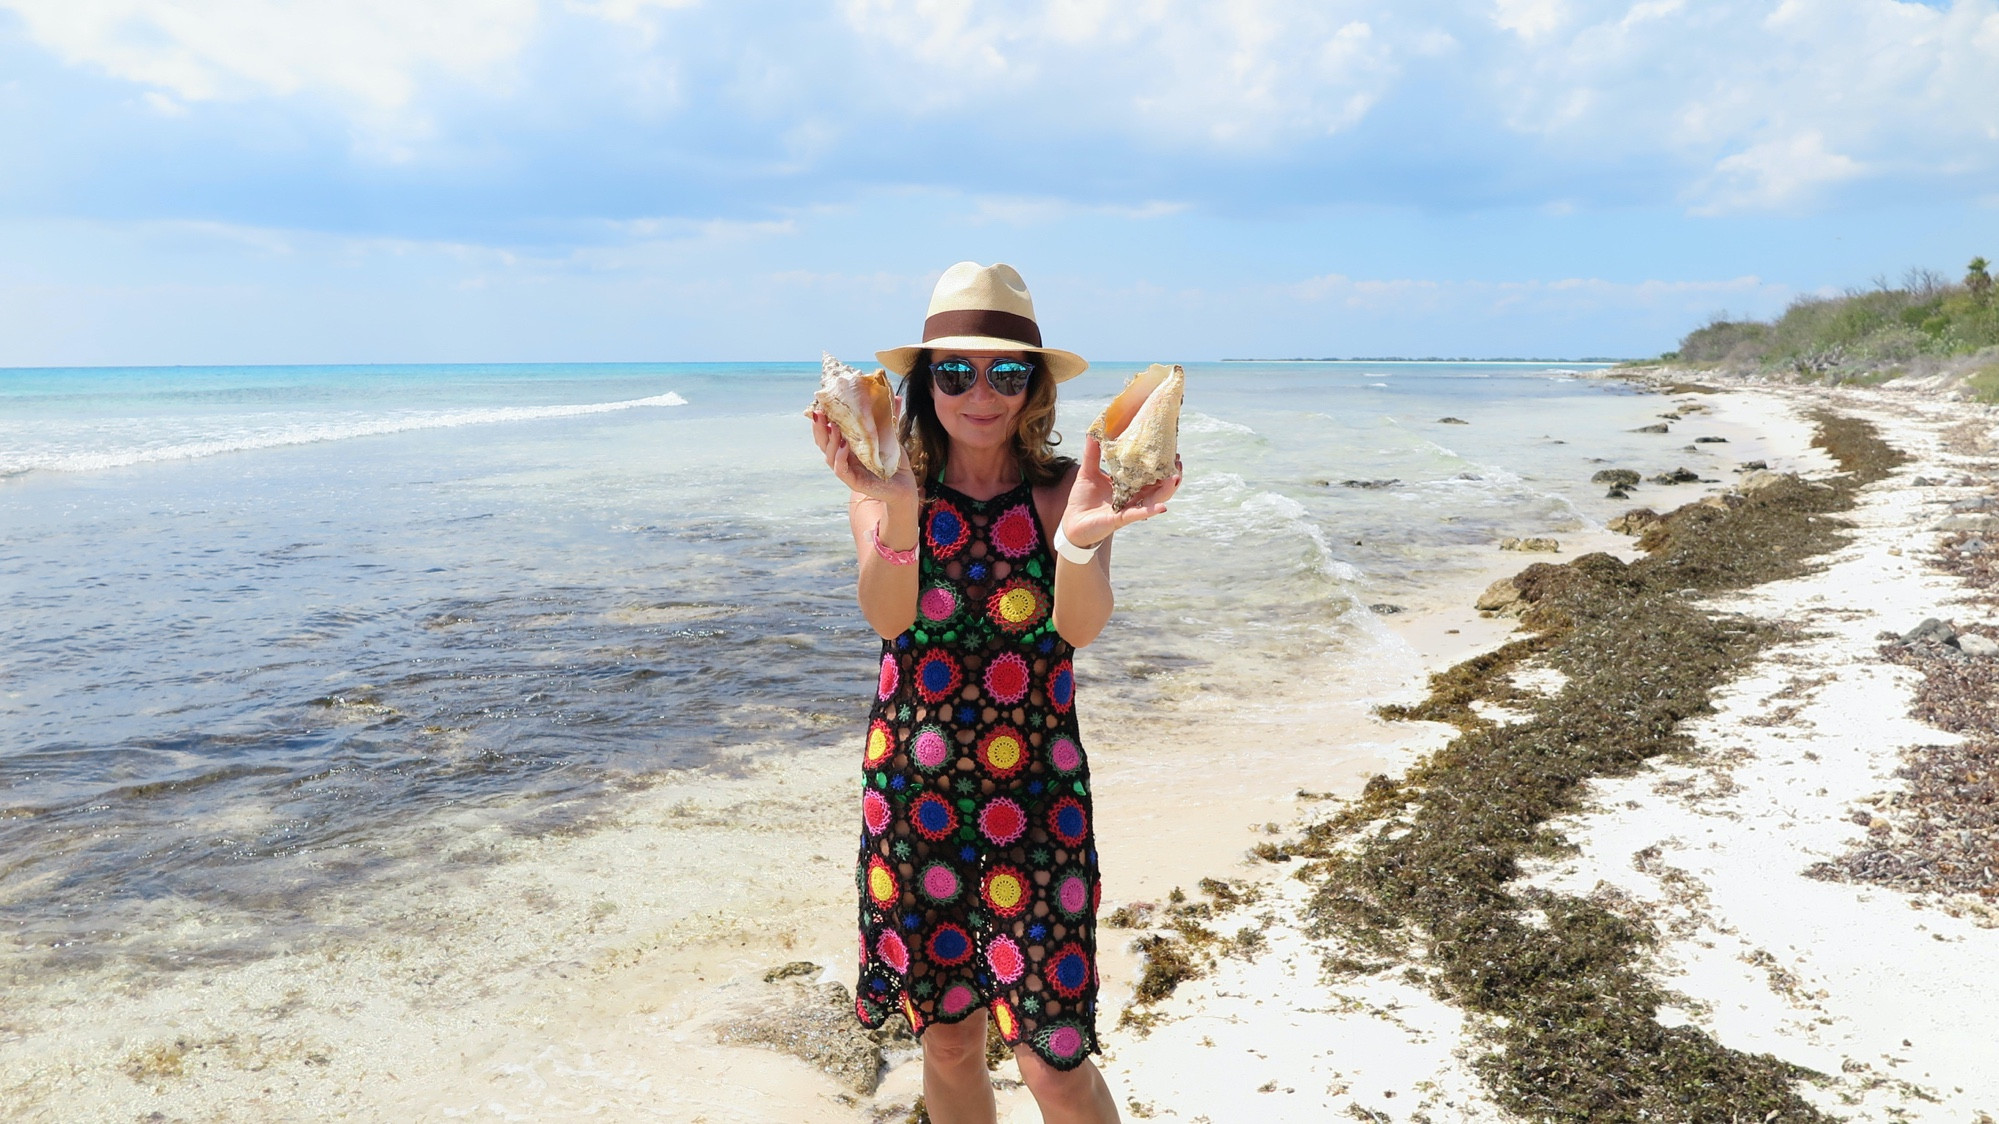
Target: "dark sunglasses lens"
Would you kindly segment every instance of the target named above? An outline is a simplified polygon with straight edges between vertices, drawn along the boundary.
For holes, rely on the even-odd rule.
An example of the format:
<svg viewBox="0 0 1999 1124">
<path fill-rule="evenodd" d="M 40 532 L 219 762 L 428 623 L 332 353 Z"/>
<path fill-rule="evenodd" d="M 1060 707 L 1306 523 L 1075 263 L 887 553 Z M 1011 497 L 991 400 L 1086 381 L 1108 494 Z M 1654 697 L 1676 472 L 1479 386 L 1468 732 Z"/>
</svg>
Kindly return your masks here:
<svg viewBox="0 0 1999 1124">
<path fill-rule="evenodd" d="M 993 364 L 986 376 L 996 392 L 1004 396 L 1013 396 L 1021 393 L 1026 389 L 1033 370 L 1032 365 L 1019 361 L 1003 360 Z"/>
<path fill-rule="evenodd" d="M 945 394 L 955 396 L 968 391 L 978 376 L 977 370 L 970 364 L 961 360 L 949 360 L 931 364 L 930 371 L 935 388 Z"/>
</svg>

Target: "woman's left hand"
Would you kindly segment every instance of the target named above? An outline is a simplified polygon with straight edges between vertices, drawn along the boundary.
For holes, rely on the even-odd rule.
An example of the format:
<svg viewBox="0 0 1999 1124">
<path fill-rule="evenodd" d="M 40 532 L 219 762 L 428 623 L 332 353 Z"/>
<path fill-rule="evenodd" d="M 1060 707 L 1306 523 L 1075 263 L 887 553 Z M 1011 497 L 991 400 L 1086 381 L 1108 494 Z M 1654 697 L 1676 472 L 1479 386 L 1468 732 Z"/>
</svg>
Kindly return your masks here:
<svg viewBox="0 0 1999 1124">
<path fill-rule="evenodd" d="M 1119 528 L 1166 512 L 1165 502 L 1176 492 L 1182 478 L 1180 461 L 1176 455 L 1174 474 L 1139 491 L 1122 511 L 1112 508 L 1112 480 L 1101 468 L 1101 444 L 1097 437 L 1087 436 L 1085 442 L 1083 458 L 1070 492 L 1060 526 L 1068 541 L 1086 549 L 1101 543 Z"/>
</svg>

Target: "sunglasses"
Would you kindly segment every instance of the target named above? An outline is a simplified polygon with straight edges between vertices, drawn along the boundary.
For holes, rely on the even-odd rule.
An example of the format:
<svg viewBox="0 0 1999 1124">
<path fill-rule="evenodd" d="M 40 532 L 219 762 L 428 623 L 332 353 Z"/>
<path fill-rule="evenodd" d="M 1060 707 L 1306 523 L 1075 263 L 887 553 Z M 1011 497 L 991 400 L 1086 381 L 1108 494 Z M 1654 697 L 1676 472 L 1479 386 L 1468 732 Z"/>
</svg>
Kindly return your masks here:
<svg viewBox="0 0 1999 1124">
<path fill-rule="evenodd" d="M 929 369 L 933 387 L 940 393 L 954 397 L 968 392 L 977 381 L 980 371 L 971 360 L 953 358 L 930 363 Z M 992 361 L 984 372 L 986 380 L 996 394 L 1007 397 L 1017 396 L 1026 390 L 1034 370 L 1033 364 L 1019 360 L 1002 358 Z"/>
</svg>

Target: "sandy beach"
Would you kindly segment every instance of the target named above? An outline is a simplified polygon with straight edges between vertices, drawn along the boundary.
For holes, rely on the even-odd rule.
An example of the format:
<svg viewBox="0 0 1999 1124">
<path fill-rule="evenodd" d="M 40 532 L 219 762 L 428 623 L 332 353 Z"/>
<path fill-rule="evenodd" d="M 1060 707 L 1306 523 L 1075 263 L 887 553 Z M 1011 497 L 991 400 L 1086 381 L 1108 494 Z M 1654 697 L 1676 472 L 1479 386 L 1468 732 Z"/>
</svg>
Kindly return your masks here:
<svg viewBox="0 0 1999 1124">
<path fill-rule="evenodd" d="M 1822 476 L 1835 466 L 1810 443 L 1809 411 L 1826 407 L 1869 421 L 1912 461 L 1861 494 L 1851 537 L 1814 573 L 1705 602 L 1711 610 L 1789 623 L 1796 632 L 1723 689 L 1713 714 L 1685 724 L 1696 750 L 1623 777 L 1590 782 L 1587 809 L 1558 823 L 1577 853 L 1534 865 L 1524 880 L 1536 887 L 1628 903 L 1661 934 L 1644 968 L 1675 1000 L 1657 1012 L 1663 1026 L 1694 1025 L 1733 1049 L 1769 1054 L 1807 1070 L 1796 1089 L 1829 1116 L 1870 1120 L 1989 1120 L 1999 1111 L 1999 1079 L 1988 1062 L 1999 1025 L 1999 921 L 1990 880 L 1993 839 L 1984 835 L 1984 893 L 1924 892 L 1827 879 L 1822 868 L 1931 816 L 1904 803 L 1908 755 L 1957 738 L 1911 716 L 1915 677 L 1883 656 L 1881 638 L 1935 617 L 1991 632 L 1993 601 L 1936 568 L 1949 503 L 1993 494 L 1997 410 L 1886 393 L 1750 386 L 1689 398 L 1767 439 L 1769 469 Z M 1298 922 L 1309 893 L 1278 872 L 1250 875 L 1261 899 L 1206 923 L 1218 932 L 1261 928 L 1260 951 L 1221 956 L 1209 976 L 1180 985 L 1147 1038 L 1119 1046 L 1114 1065 L 1134 1092 L 1132 1114 L 1189 1119 L 1509 1120 L 1473 1067 L 1494 1030 L 1393 969 L 1327 982 L 1328 944 Z M 1559 685 L 1528 673 L 1514 678 L 1530 691 Z"/>
<path fill-rule="evenodd" d="M 62 1028 L 6 1026 L 16 1057 L 0 1102 L 21 1120 L 408 1119 L 762 1121 L 906 1121 L 920 1087 L 920 1066 L 908 1041 L 867 1039 L 846 1015 L 851 973 L 851 747 L 836 732 L 821 750 L 780 758 L 747 752 L 644 790 L 576 832 L 523 836 L 493 827 L 436 830 L 438 848 L 494 858 L 475 884 L 442 876 L 398 886 L 383 929 L 268 958 L 135 983 L 112 1011 L 86 994 L 37 994 L 36 1008 L 62 1011 Z M 1918 808 L 1902 806 L 1904 754 L 1958 739 L 1912 716 L 1918 673 L 1884 656 L 1881 637 L 1934 617 L 1992 636 L 1993 603 L 1934 566 L 1948 503 L 1991 493 L 1999 470 L 1992 409 L 1882 392 L 1720 385 L 1656 399 L 1727 442 L 1722 460 L 1823 479 L 1839 467 L 1813 441 L 1817 408 L 1868 421 L 1911 460 L 1858 493 L 1851 534 L 1810 573 L 1700 600 L 1700 610 L 1787 623 L 1791 632 L 1718 690 L 1713 713 L 1683 724 L 1696 749 L 1588 785 L 1586 806 L 1555 824 L 1574 849 L 1523 867 L 1521 885 L 1613 903 L 1658 932 L 1642 971 L 1673 998 L 1658 1020 L 1809 1070 L 1794 1087 L 1824 1113 L 1856 1119 L 1973 1120 L 1999 1114 L 1999 1074 L 1980 1064 L 1999 1031 L 1999 915 L 1988 892 L 1951 894 L 1825 877 L 1825 865 L 1917 831 Z M 1595 527 L 1561 537 L 1558 554 L 1491 549 L 1463 584 L 1378 619 L 1391 654 L 1307 695 L 1203 701 L 1235 731 L 1204 746 L 1130 713 L 1090 726 L 1105 874 L 1103 1067 L 1130 1118 L 1197 1120 L 1509 1120 L 1479 1062 L 1494 1049 L 1494 1020 L 1441 999 L 1419 957 L 1330 972 L 1353 948 L 1313 920 L 1297 842 L 1357 798 L 1372 776 L 1398 777 L 1460 732 L 1441 722 L 1383 720 L 1376 706 L 1422 700 L 1427 677 L 1525 635 L 1516 616 L 1474 608 L 1481 590 L 1535 562 L 1562 563 L 1593 552 L 1639 560 L 1633 536 Z M 1210 932 L 1170 995 L 1134 1002 L 1160 940 Z M 1662 511 L 1741 487 L 1742 475 L 1707 483 L 1641 486 L 1631 501 Z M 712 855 L 738 849 L 812 857 L 720 878 Z M 1003 1121 L 1039 1119 L 1010 1061 L 996 1069 Z M 1526 664 L 1511 679 L 1526 694 L 1559 691 L 1560 673 Z M 495 952 L 470 971 L 447 951 L 468 941 Z M 306 1006 L 339 1014 L 291 1031 L 287 1015 Z M 1668 435 L 1648 473 L 1691 455 Z M 1478 713 L 1504 724 L 1518 715 L 1480 701 Z M 148 1035 L 129 1034 L 133 1009 L 147 1012 Z M 423 1043 L 387 1057 L 373 1042 Z"/>
</svg>

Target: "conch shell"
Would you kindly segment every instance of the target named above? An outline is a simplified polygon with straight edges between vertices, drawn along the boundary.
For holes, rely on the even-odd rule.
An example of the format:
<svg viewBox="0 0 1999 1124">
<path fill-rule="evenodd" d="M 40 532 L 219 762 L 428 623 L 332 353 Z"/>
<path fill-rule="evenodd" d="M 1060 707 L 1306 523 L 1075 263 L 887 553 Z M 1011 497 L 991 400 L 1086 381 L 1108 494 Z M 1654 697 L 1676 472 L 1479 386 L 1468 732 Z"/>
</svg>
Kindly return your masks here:
<svg viewBox="0 0 1999 1124">
<path fill-rule="evenodd" d="M 1133 377 L 1087 431 L 1099 439 L 1102 447 L 1101 466 L 1113 481 L 1113 507 L 1122 511 L 1139 491 L 1172 475 L 1175 470 L 1179 416 L 1184 392 L 1184 369 L 1178 365 L 1155 364 Z"/>
<path fill-rule="evenodd" d="M 901 463 L 902 449 L 896 430 L 894 397 L 885 370 L 865 374 L 826 353 L 822 353 L 822 381 L 813 401 L 813 407 L 824 411 L 839 429 L 853 455 L 871 472 L 884 480 L 893 476 Z"/>
</svg>

